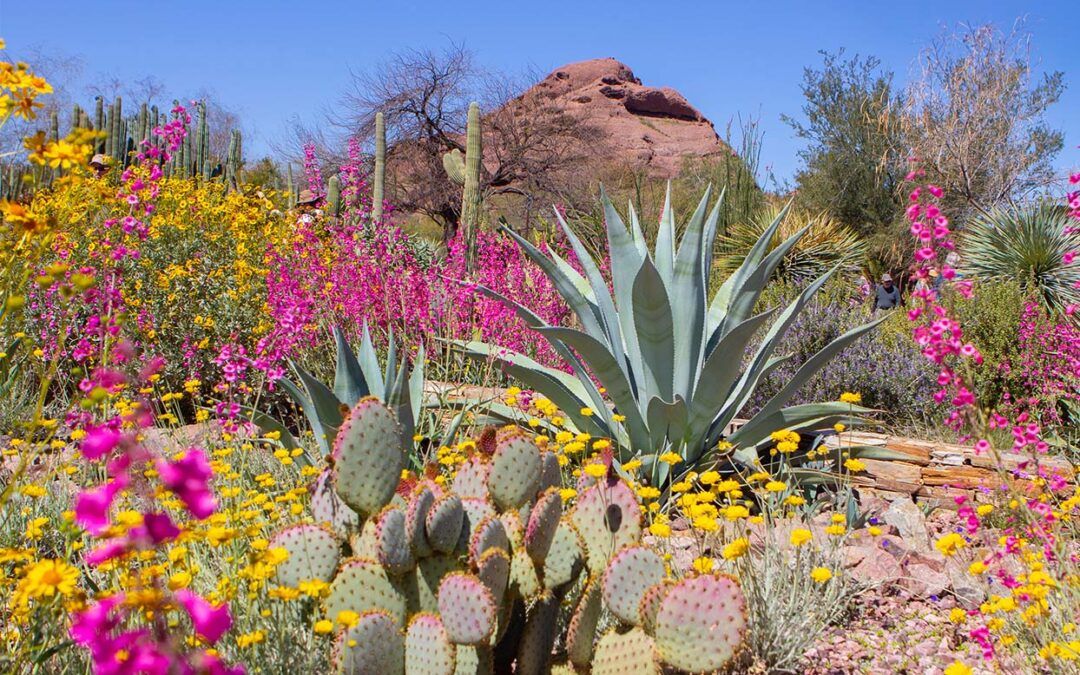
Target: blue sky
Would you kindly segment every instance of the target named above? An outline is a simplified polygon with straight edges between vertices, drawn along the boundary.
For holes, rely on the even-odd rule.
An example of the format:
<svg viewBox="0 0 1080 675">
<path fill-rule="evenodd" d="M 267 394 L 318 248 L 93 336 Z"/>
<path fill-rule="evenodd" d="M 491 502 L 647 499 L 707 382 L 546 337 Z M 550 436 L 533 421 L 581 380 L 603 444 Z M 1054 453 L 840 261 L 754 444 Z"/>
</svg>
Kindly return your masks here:
<svg viewBox="0 0 1080 675">
<path fill-rule="evenodd" d="M 850 53 L 875 54 L 904 81 L 921 46 L 945 24 L 994 22 L 1007 29 L 1018 16 L 1025 16 L 1042 70 L 1064 70 L 1068 89 L 1049 120 L 1066 131 L 1066 147 L 1058 163 L 1063 167 L 1080 164 L 1080 45 L 1075 28 L 1080 9 L 1067 0 L 1039 2 L 970 1 L 848 2 L 652 2 L 593 0 L 530 2 L 288 2 L 235 0 L 168 2 L 121 0 L 0 0 L 0 34 L 16 54 L 21 47 L 80 57 L 88 81 L 105 74 L 128 78 L 154 76 L 180 95 L 206 88 L 245 119 L 248 157 L 267 152 L 271 141 L 282 137 L 292 115 L 313 122 L 347 85 L 350 68 L 363 71 L 401 47 L 443 46 L 450 39 L 464 43 L 484 66 L 516 73 L 529 69 L 545 72 L 572 61 L 610 55 L 628 64 L 647 85 L 676 87 L 721 130 L 736 114 L 760 116 L 765 135 L 763 159 L 780 178 L 790 178 L 798 167 L 799 141 L 779 118 L 782 113 L 797 114 L 802 104 L 800 85 L 803 67 L 820 63 L 817 51 L 844 48 Z"/>
</svg>

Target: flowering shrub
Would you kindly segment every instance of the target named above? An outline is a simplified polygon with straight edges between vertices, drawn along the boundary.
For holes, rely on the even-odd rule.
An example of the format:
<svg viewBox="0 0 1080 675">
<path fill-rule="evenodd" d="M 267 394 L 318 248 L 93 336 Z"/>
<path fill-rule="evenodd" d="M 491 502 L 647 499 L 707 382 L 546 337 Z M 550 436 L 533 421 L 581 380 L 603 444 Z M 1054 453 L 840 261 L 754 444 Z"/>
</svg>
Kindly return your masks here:
<svg viewBox="0 0 1080 675">
<path fill-rule="evenodd" d="M 257 195 L 223 191 L 219 185 L 185 179 L 158 179 L 150 189 L 147 177 L 138 168 L 133 172 L 135 191 L 155 190 L 154 210 L 138 226 L 128 212 L 127 198 L 106 180 L 82 175 L 36 196 L 30 207 L 67 225 L 58 233 L 51 259 L 42 260 L 42 265 L 57 261 L 76 269 L 91 270 L 115 261 L 118 278 L 113 293 L 116 312 L 124 313 L 135 341 L 168 363 L 163 375 L 177 390 L 186 379 L 210 379 L 216 372 L 212 360 L 223 345 L 234 341 L 254 345 L 272 326 L 266 311 L 267 291 L 265 281 L 268 245 L 287 236 L 285 222 L 272 214 L 270 203 Z M 44 288 L 30 295 L 27 331 L 38 340 L 47 355 L 58 349 L 60 315 L 55 288 Z M 137 232 L 141 237 L 137 250 L 125 251 L 117 247 L 117 239 Z M 73 344 L 87 339 L 79 325 L 70 325 L 62 337 Z"/>
<path fill-rule="evenodd" d="M 988 662 L 1005 653 L 1018 652 L 1025 663 L 1037 660 L 1041 667 L 1052 672 L 1072 672 L 1080 655 L 1075 622 L 1080 613 L 1080 555 L 1075 548 L 1078 532 L 1074 522 L 1080 508 L 1080 488 L 1069 483 L 1074 476 L 1057 475 L 1039 464 L 1049 449 L 1040 426 L 1027 412 L 1020 412 L 1012 421 L 1000 411 L 986 412 L 976 404 L 969 363 L 978 365 L 984 359 L 976 347 L 966 340 L 963 330 L 929 284 L 915 293 L 919 305 L 908 312 L 915 325 L 913 334 L 925 357 L 939 368 L 938 389 L 933 398 L 949 404 L 947 423 L 976 437 L 975 453 L 991 454 L 1001 478 L 996 490 L 987 487 L 989 503 L 971 505 L 965 496 L 957 497 L 961 527 L 937 540 L 936 547 L 944 556 L 969 558 L 968 574 L 984 584 L 988 599 L 975 610 L 954 609 L 949 619 L 969 627 L 968 637 L 979 646 Z M 943 195 L 939 187 L 931 185 L 913 188 L 907 213 L 917 245 L 918 278 L 927 279 L 934 268 L 965 297 L 971 297 L 971 282 L 956 279 L 955 270 L 940 260 L 955 247 L 948 221 L 936 202 Z M 1007 452 L 1020 461 L 1003 462 L 1004 452 L 990 440 L 995 430 L 1010 430 L 1013 442 Z M 995 511 L 995 502 L 1006 509 L 1002 529 L 987 528 L 987 520 Z M 918 179 L 923 173 L 914 169 L 908 180 Z M 961 663 L 953 671 L 971 672 Z M 1028 482 L 1012 482 L 1017 478 L 1032 479 Z"/>
<path fill-rule="evenodd" d="M 297 221 L 292 239 L 272 249 L 268 281 L 270 312 L 275 324 L 265 344 L 284 353 L 300 345 L 310 348 L 325 340 L 331 325 L 340 325 L 354 339 L 366 323 L 376 334 L 404 336 L 414 346 L 422 341 L 430 354 L 440 348 L 439 338 L 489 340 L 519 350 L 547 365 L 561 365 L 551 347 L 499 301 L 475 293 L 478 284 L 533 308 L 548 324 L 565 325 L 569 311 L 545 277 L 509 238 L 493 232 L 478 232 L 476 269 L 471 273 L 466 270 L 464 244 L 459 238 L 451 242 L 445 256 L 431 261 L 403 230 L 389 222 L 368 223 L 370 198 L 356 156 L 341 169 L 344 207 L 340 218 L 304 215 Z M 318 172 L 307 167 L 315 158 L 307 159 L 305 172 Z M 568 250 L 561 253 L 572 261 Z"/>
</svg>

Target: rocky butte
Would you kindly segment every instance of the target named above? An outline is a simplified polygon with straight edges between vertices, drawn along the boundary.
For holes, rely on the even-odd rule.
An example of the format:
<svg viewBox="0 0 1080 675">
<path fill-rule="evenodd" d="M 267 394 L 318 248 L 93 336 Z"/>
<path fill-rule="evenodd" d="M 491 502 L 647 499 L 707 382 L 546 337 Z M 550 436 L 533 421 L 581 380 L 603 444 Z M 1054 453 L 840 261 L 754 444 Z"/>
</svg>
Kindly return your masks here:
<svg viewBox="0 0 1080 675">
<path fill-rule="evenodd" d="M 558 68 L 514 101 L 542 96 L 549 106 L 580 118 L 596 130 L 596 157 L 641 169 L 655 177 L 673 177 L 677 173 L 685 156 L 706 157 L 731 151 L 717 134 L 712 124 L 678 92 L 668 87 L 645 86 L 628 66 L 612 58 L 601 58 L 569 64 Z"/>
</svg>

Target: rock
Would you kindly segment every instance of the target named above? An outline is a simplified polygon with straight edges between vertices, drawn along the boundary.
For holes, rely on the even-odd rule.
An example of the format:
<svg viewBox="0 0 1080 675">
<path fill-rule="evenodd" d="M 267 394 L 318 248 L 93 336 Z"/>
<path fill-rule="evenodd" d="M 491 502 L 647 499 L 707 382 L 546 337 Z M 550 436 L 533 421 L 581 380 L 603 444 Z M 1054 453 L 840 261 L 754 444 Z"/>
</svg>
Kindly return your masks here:
<svg viewBox="0 0 1080 675">
<path fill-rule="evenodd" d="M 845 549 L 845 566 L 856 580 L 864 583 L 877 584 L 892 584 L 901 578 L 903 571 L 897 558 L 888 551 L 873 542 L 868 542 L 868 545 L 850 546 Z"/>
<path fill-rule="evenodd" d="M 915 550 L 929 550 L 930 546 L 929 537 L 924 514 L 911 498 L 901 497 L 894 500 L 882 515 L 882 520 L 887 524 L 896 528 L 902 538 Z"/>
<path fill-rule="evenodd" d="M 683 96 L 673 89 L 665 87 L 663 88 L 643 88 L 629 93 L 624 104 L 627 110 L 635 114 L 674 118 L 700 122 L 703 118 L 699 112 L 691 106 Z"/>
<path fill-rule="evenodd" d="M 651 87 L 643 85 L 628 66 L 612 58 L 601 58 L 561 66 L 508 105 L 512 106 L 531 97 L 541 97 L 552 111 L 574 114 L 593 129 L 596 140 L 589 153 L 600 169 L 609 164 L 644 170 L 653 177 L 670 178 L 678 174 L 686 156 L 701 157 L 718 156 L 732 151 L 718 136 L 712 124 L 677 91 L 668 87 Z"/>
<path fill-rule="evenodd" d="M 974 579 L 960 563 L 950 561 L 947 565 L 947 573 L 951 584 L 952 590 L 962 607 L 966 609 L 973 609 L 979 606 L 986 598 L 984 587 L 978 583 Z"/>
<path fill-rule="evenodd" d="M 911 564 L 904 565 L 904 575 L 899 582 L 915 595 L 921 597 L 939 596 L 950 587 L 951 581 L 948 575 L 925 563 L 919 562 Z"/>
</svg>

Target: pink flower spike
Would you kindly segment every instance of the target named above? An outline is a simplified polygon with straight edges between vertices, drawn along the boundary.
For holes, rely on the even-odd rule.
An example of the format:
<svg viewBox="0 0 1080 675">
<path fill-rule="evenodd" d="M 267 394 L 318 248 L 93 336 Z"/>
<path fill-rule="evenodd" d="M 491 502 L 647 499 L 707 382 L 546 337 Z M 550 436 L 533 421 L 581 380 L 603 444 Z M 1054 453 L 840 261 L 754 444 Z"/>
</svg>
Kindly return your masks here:
<svg viewBox="0 0 1080 675">
<path fill-rule="evenodd" d="M 105 544 L 94 549 L 87 554 L 85 558 L 88 565 L 95 567 L 103 563 L 123 555 L 127 551 L 128 545 L 127 541 L 118 539 L 109 541 Z"/>
<path fill-rule="evenodd" d="M 189 615 L 196 632 L 211 644 L 216 643 L 231 626 L 231 618 L 227 605 L 214 606 L 200 596 L 186 589 L 180 589 L 175 593 L 176 598 Z"/>
</svg>

